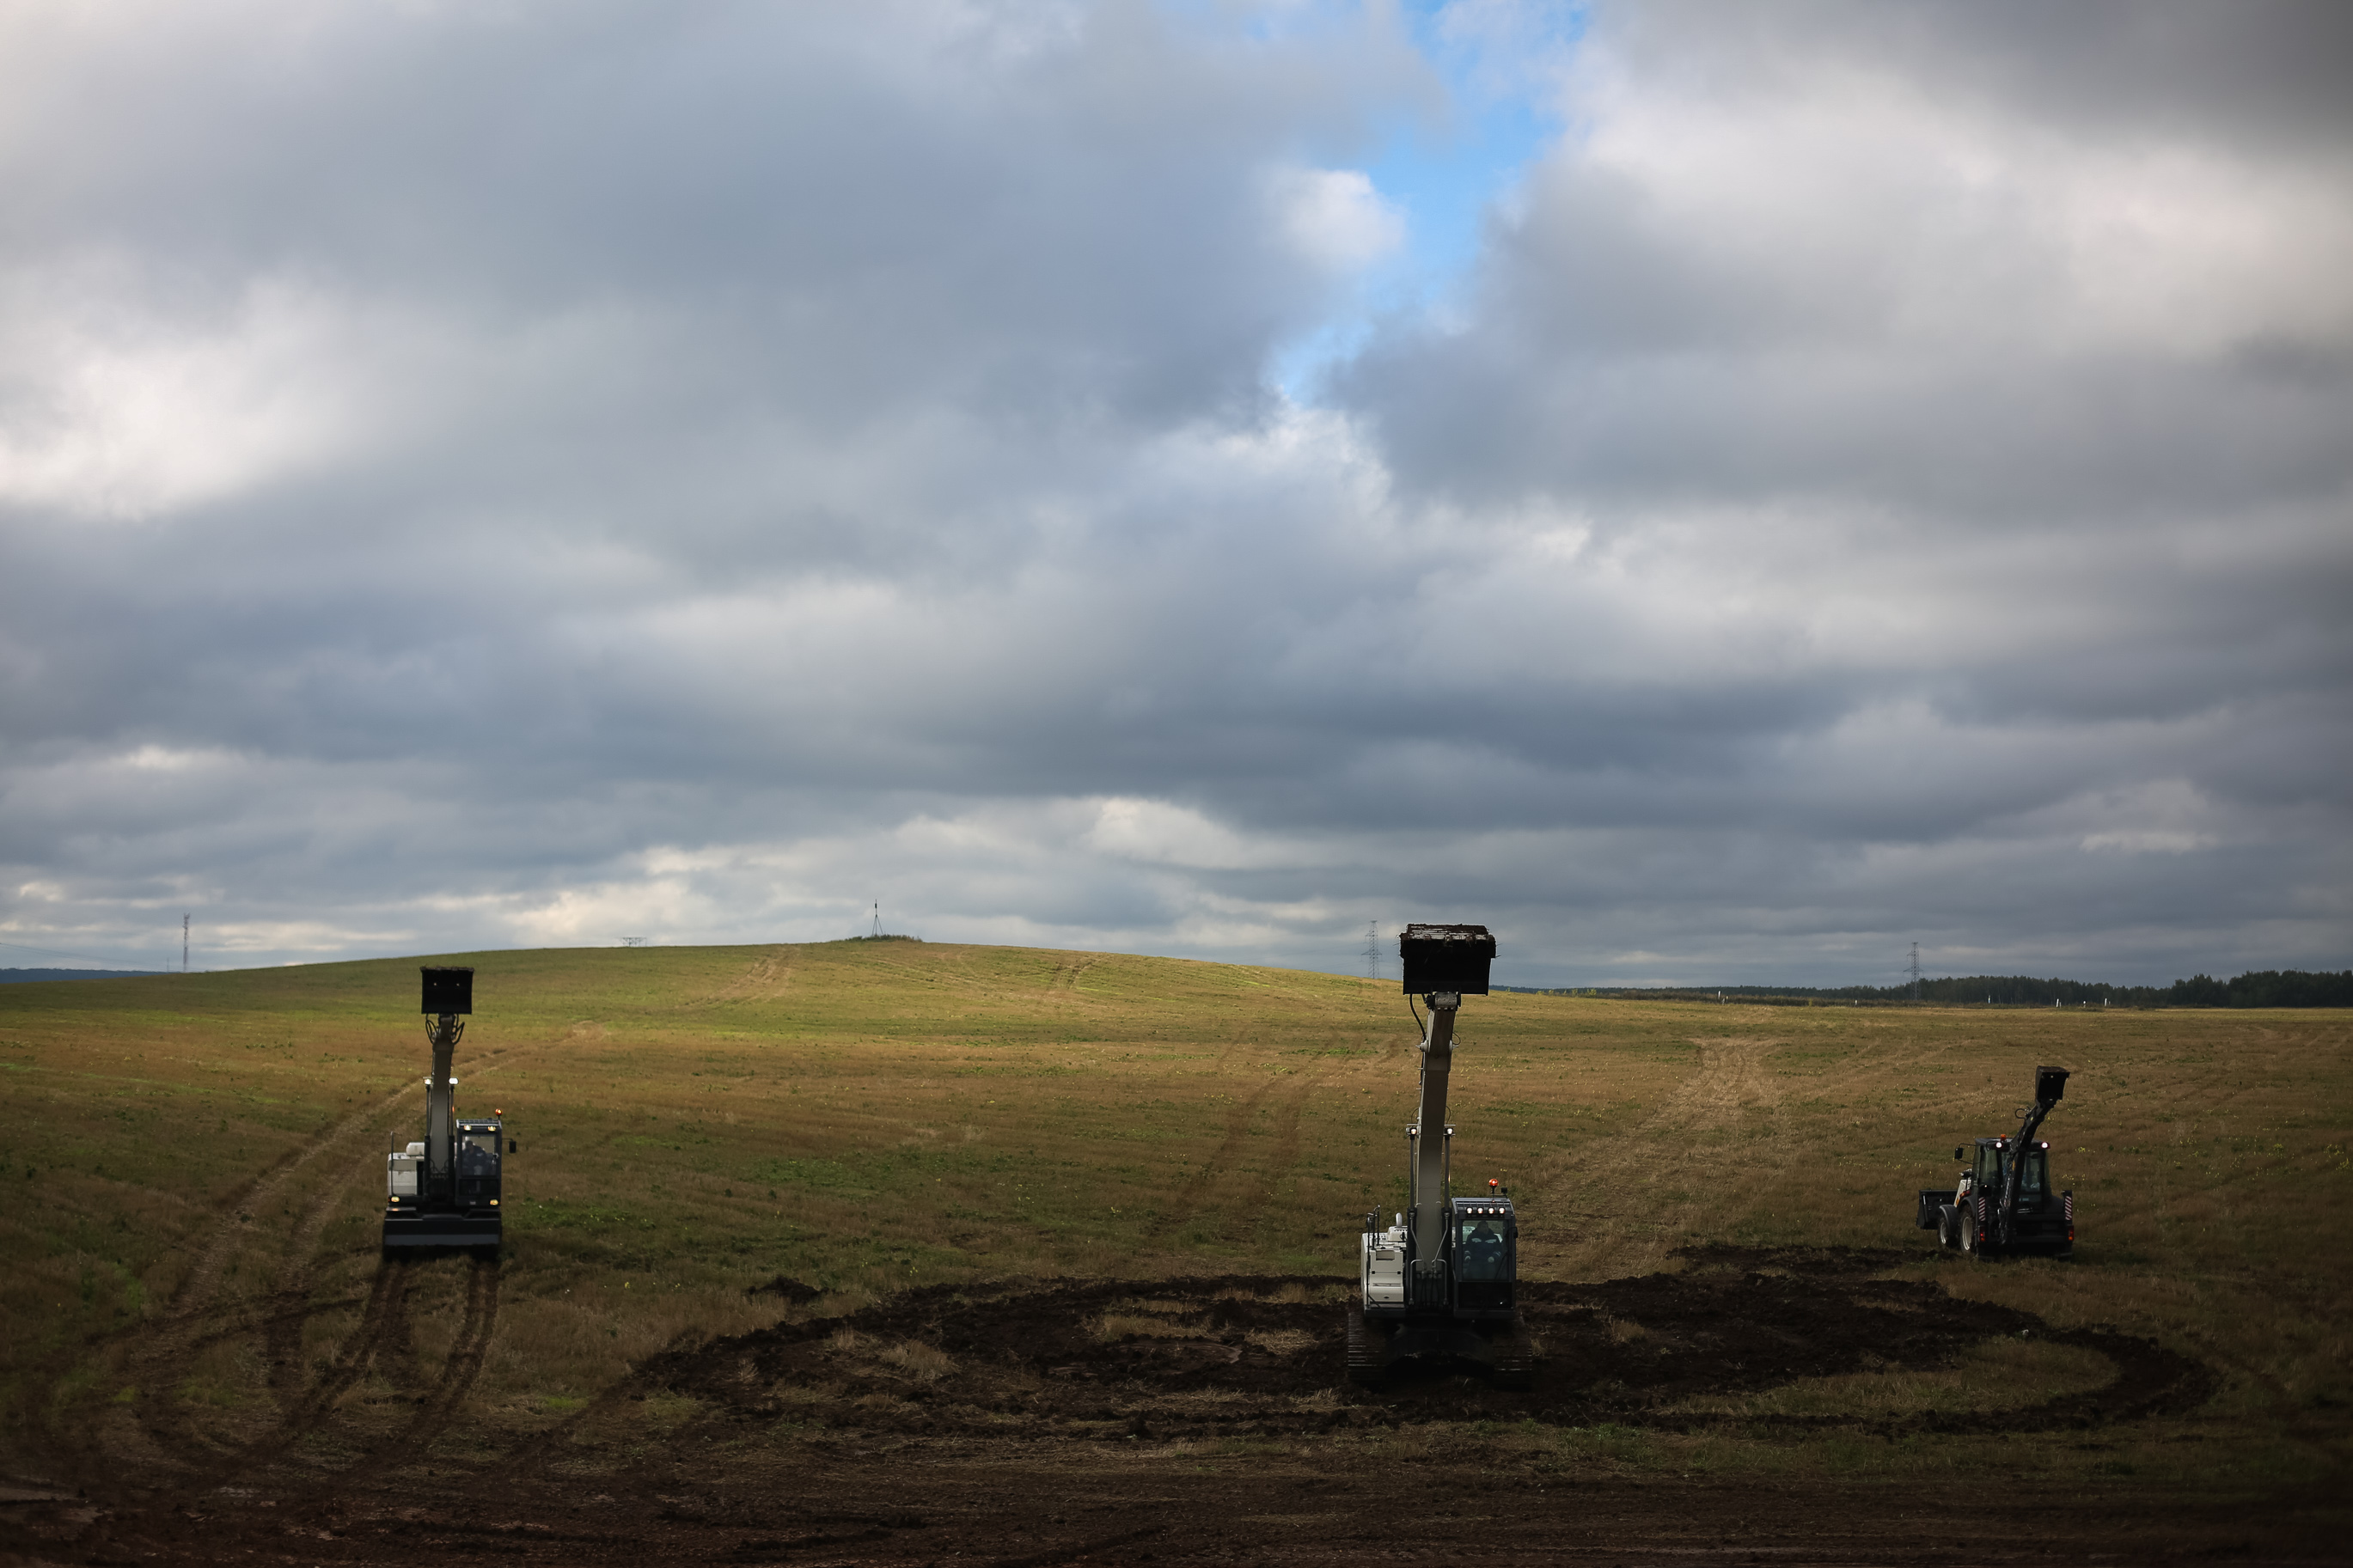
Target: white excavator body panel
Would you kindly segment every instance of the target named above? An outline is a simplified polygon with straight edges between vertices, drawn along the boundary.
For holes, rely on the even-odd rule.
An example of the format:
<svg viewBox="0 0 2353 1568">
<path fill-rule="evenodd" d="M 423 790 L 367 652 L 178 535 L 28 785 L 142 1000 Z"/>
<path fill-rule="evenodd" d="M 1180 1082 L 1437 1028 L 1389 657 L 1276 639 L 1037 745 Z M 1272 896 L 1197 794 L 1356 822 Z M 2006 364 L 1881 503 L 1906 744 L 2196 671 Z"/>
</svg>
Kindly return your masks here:
<svg viewBox="0 0 2353 1568">
<path fill-rule="evenodd" d="M 1361 1237 L 1361 1283 L 1364 1304 L 1376 1307 L 1403 1307 L 1406 1298 L 1406 1238 L 1402 1226 L 1379 1233 L 1367 1232 Z"/>
</svg>

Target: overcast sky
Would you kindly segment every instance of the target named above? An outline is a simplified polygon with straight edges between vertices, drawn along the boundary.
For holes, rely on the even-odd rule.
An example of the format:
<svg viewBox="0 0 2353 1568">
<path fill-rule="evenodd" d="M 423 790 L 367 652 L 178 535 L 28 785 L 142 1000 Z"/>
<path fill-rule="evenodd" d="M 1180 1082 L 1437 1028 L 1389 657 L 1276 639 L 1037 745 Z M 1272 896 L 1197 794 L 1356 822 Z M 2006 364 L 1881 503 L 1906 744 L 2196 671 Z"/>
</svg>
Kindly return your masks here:
<svg viewBox="0 0 2353 1568">
<path fill-rule="evenodd" d="M 931 939 L 1124 950 L 1362 972 L 1366 925 L 1438 919 L 1492 926 L 1511 984 L 1894 983 L 1915 940 L 1930 973 L 2027 973 L 2131 983 L 2353 960 L 2353 10 L 2327 0 L 1546 5 L 881 3 L 32 1 L 0 10 L 0 964 L 175 963 L 185 912 L 199 968 L 492 947 L 827 940 L 882 925 Z"/>
</svg>

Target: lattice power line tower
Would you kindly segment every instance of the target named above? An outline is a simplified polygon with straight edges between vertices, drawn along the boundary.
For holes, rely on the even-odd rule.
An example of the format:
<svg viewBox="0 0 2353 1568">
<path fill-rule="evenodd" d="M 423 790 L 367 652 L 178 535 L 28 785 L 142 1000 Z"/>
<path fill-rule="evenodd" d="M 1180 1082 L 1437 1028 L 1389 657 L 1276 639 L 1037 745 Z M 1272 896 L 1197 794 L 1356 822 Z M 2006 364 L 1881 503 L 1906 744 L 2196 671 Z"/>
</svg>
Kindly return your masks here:
<svg viewBox="0 0 2353 1568">
<path fill-rule="evenodd" d="M 1370 981 L 1376 981 L 1379 978 L 1378 970 L 1378 944 L 1377 921 L 1372 921 L 1368 923 L 1366 943 L 1362 952 L 1366 966 L 1366 977 Z"/>
<path fill-rule="evenodd" d="M 1919 945 L 1915 940 L 1911 945 L 1910 958 L 1907 969 L 1911 982 L 1912 1001 L 1918 1002 L 1921 997 L 1922 971 L 1919 960 Z"/>
</svg>

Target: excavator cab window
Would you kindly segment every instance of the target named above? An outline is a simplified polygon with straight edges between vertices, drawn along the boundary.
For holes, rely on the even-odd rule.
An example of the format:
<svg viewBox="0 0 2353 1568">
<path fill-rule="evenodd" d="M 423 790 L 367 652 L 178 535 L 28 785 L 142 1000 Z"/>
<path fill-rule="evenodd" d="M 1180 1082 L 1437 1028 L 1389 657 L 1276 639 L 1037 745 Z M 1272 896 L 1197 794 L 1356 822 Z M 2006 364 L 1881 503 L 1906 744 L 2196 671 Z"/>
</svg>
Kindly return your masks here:
<svg viewBox="0 0 2353 1568">
<path fill-rule="evenodd" d="M 499 1168 L 499 1140 L 494 1132 L 469 1132 L 459 1140 L 459 1167 L 460 1175 L 470 1177 L 486 1177 L 497 1174 Z"/>
<path fill-rule="evenodd" d="M 1457 1279 L 1466 1282 L 1503 1281 L 1509 1279 L 1507 1248 L 1501 1224 L 1493 1218 L 1482 1217 L 1459 1222 L 1455 1261 Z"/>
</svg>

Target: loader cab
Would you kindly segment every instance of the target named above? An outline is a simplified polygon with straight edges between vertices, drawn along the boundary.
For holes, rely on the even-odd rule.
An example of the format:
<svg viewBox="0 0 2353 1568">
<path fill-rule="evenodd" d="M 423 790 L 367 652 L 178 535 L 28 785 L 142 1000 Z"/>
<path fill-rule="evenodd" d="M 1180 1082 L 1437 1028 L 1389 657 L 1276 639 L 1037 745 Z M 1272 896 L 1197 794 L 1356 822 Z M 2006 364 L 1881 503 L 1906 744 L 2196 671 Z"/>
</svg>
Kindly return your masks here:
<svg viewBox="0 0 2353 1568">
<path fill-rule="evenodd" d="M 1971 1177 L 1973 1189 L 1998 1197 L 2003 1189 L 2005 1162 L 2015 1158 L 2018 1167 L 2020 1205 L 2022 1209 L 2038 1205 L 2049 1189 L 2047 1143 L 2039 1142 L 2026 1146 L 2013 1153 L 2010 1138 L 1990 1138 L 1978 1140 Z"/>
<path fill-rule="evenodd" d="M 1511 1201 L 1499 1195 L 1453 1201 L 1448 1239 L 1457 1313 L 1474 1315 L 1494 1313 L 1507 1317 L 1512 1312 L 1516 1275 L 1516 1225 Z"/>
</svg>

